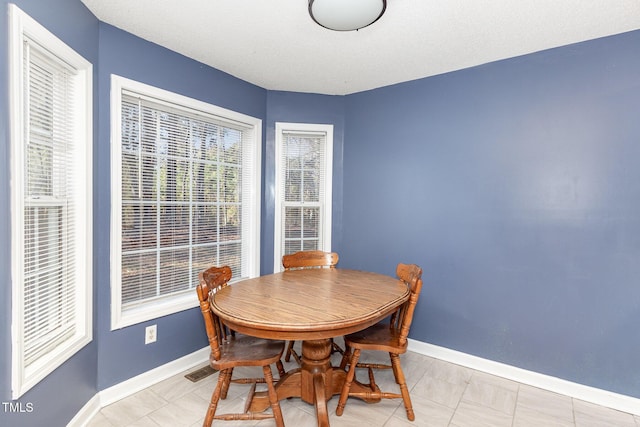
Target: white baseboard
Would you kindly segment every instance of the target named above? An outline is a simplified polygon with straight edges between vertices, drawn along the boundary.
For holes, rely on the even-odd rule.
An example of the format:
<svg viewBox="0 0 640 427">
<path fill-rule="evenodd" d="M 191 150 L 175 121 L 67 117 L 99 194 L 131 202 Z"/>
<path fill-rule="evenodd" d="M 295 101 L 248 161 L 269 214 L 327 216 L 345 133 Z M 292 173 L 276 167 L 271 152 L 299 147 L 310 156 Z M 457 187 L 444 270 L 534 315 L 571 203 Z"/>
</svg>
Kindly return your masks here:
<svg viewBox="0 0 640 427">
<path fill-rule="evenodd" d="M 409 350 L 418 353 L 487 373 L 571 397 L 631 414 L 640 415 L 640 399 L 576 383 L 497 362 L 419 341 L 409 339 Z"/>
<path fill-rule="evenodd" d="M 111 387 L 99 392 L 101 406 L 103 407 L 122 399 L 151 386 L 159 382 L 192 368 L 209 360 L 210 351 L 210 347 L 208 346 L 202 349 L 160 366 L 156 368 L 124 381 Z"/>
<path fill-rule="evenodd" d="M 67 427 L 79 427 L 84 426 L 100 411 L 101 407 L 100 402 L 100 398 L 98 394 L 97 394 L 92 397 L 74 417 L 67 425 Z"/>
<path fill-rule="evenodd" d="M 210 351 L 210 346 L 204 348 L 158 367 L 103 390 L 94 396 L 76 415 L 66 427 L 80 427 L 85 425 L 104 407 L 164 380 L 201 364 L 208 362 Z"/>
</svg>

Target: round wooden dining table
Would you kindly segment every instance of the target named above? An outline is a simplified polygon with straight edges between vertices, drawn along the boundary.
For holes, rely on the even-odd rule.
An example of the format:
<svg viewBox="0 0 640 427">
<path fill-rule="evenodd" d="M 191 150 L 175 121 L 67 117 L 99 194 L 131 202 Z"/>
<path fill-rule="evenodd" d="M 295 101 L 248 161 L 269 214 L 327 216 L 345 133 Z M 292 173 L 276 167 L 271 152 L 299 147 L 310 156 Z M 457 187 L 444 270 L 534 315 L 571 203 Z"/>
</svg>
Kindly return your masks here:
<svg viewBox="0 0 640 427">
<path fill-rule="evenodd" d="M 316 407 L 318 426 L 329 426 L 327 400 L 340 392 L 346 377 L 346 371 L 330 365 L 331 338 L 359 331 L 380 321 L 393 312 L 409 299 L 409 290 L 405 283 L 396 278 L 376 273 L 336 268 L 316 268 L 312 269 L 291 270 L 235 282 L 212 295 L 211 308 L 230 328 L 240 333 L 262 338 L 284 340 L 302 340 L 301 367 L 286 373 L 275 385 L 279 400 L 297 396 Z M 256 393 L 249 405 L 249 411 L 256 412 L 265 410 L 269 405 L 266 393 Z M 364 392 L 370 388 L 354 381 L 351 391 L 356 391 L 361 386 Z"/>
</svg>

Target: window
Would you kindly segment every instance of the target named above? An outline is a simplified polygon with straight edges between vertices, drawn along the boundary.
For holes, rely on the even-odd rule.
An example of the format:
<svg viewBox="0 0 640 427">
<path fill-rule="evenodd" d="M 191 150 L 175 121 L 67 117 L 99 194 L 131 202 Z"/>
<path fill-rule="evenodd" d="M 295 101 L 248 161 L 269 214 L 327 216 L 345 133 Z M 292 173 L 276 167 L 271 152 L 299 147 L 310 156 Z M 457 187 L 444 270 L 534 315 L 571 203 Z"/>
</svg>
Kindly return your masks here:
<svg viewBox="0 0 640 427">
<path fill-rule="evenodd" d="M 274 271 L 282 270 L 281 259 L 283 255 L 302 250 L 331 250 L 331 196 L 333 125 L 287 123 L 276 123 L 276 192 Z"/>
<path fill-rule="evenodd" d="M 117 76 L 112 76 L 112 238 L 112 330 L 186 309 L 198 305 L 193 290 L 197 284 L 199 272 L 212 265 L 230 265 L 234 279 L 253 277 L 259 273 L 259 254 L 260 150 L 261 120 Z"/>
<path fill-rule="evenodd" d="M 14 5 L 9 5 L 11 30 L 10 53 L 11 156 L 12 266 L 12 397 L 18 398 L 75 353 L 92 339 L 92 222 L 91 218 L 92 188 L 92 65 Z"/>
</svg>

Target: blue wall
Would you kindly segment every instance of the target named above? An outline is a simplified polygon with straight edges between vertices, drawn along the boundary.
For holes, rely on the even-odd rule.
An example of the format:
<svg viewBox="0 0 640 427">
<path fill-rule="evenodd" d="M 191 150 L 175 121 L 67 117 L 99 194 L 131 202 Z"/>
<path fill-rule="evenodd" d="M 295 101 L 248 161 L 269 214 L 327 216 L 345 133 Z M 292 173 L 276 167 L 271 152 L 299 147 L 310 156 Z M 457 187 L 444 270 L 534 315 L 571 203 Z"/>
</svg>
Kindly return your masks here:
<svg viewBox="0 0 640 427">
<path fill-rule="evenodd" d="M 114 331 L 110 331 L 110 190 L 110 74 L 118 75 L 258 118 L 264 121 L 266 113 L 266 91 L 262 89 L 127 33 L 105 23 L 100 23 L 99 65 L 99 133 L 97 155 L 100 159 L 96 172 L 98 190 L 95 195 L 98 206 L 95 216 L 96 227 L 99 231 L 96 247 L 98 258 L 96 269 L 98 312 L 98 345 L 99 351 L 98 388 L 102 390 L 151 369 L 203 348 L 207 345 L 201 314 L 197 308 Z M 144 328 L 150 324 L 158 324 L 158 342 L 148 345 L 144 345 Z"/>
<path fill-rule="evenodd" d="M 65 425 L 97 391 L 96 376 L 97 346 L 95 341 L 85 347 L 46 378 L 17 400 L 25 410 L 28 404 L 32 405 L 33 412 L 15 413 L 5 412 L 4 407 L 0 407 L 0 426 Z M 11 234 L 10 188 L 9 183 L 10 166 L 9 159 L 10 155 L 8 89 L 8 1 L 2 0 L 0 4 L 0 128 L 0 241 L 4 243 L 0 247 L 0 402 L 11 402 L 11 254 L 10 250 Z M 96 69 L 98 54 L 98 20 L 77 0 L 58 0 L 54 2 L 15 0 L 15 4 L 84 57 L 94 65 L 94 106 L 97 106 Z M 94 108 L 94 135 L 98 133 L 96 116 Z"/>
<path fill-rule="evenodd" d="M 640 320 L 640 110 L 640 32 L 636 31 L 348 96 L 346 106 L 344 157 L 344 226 L 341 265 L 392 274 L 396 262 L 415 262 L 424 267 L 425 284 L 411 333 L 411 338 L 576 382 L 640 398 L 640 341 L 637 331 Z"/>
<path fill-rule="evenodd" d="M 263 152 L 263 191 L 261 251 L 261 274 L 273 273 L 274 259 L 275 174 L 275 122 L 326 124 L 333 124 L 333 149 L 332 206 L 332 250 L 340 253 L 342 240 L 343 158 L 344 128 L 344 111 L 345 97 L 276 91 L 269 91 L 267 97 L 266 146 Z"/>
</svg>

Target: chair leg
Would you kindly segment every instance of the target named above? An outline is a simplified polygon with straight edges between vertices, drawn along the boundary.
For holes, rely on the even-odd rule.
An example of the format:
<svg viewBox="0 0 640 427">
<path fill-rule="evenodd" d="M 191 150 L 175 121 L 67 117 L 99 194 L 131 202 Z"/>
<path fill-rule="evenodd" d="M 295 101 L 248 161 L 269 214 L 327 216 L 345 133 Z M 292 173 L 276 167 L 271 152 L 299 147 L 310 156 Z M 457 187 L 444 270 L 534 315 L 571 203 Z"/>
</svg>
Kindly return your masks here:
<svg viewBox="0 0 640 427">
<path fill-rule="evenodd" d="M 268 389 L 268 398 L 271 406 L 275 421 L 277 427 L 284 427 L 283 415 L 279 403 L 277 393 L 274 386 L 272 373 L 270 365 L 265 365 L 263 368 L 264 377 L 266 381 Z"/>
<path fill-rule="evenodd" d="M 276 362 L 276 366 L 279 374 L 279 378 L 282 378 L 285 374 L 286 372 L 284 368 L 283 364 L 281 360 L 279 360 Z"/>
<path fill-rule="evenodd" d="M 360 349 L 355 349 L 349 363 L 349 370 L 346 377 L 345 382 L 343 386 L 338 404 L 336 410 L 336 415 L 340 417 L 343 413 L 349 393 L 350 388 L 355 376 L 356 366 L 361 353 Z M 343 359 L 343 363 L 349 349 L 348 346 Z"/>
<path fill-rule="evenodd" d="M 292 354 L 293 348 L 295 341 L 289 341 L 287 347 L 286 353 L 285 354 L 285 358 L 284 358 L 286 362 L 289 362 Z"/>
<path fill-rule="evenodd" d="M 287 350 L 285 356 L 285 361 L 289 362 L 292 355 L 298 365 L 301 365 L 301 361 L 300 357 L 293 347 L 295 343 L 295 341 L 289 341 L 287 346 Z"/>
<path fill-rule="evenodd" d="M 225 380 L 228 370 L 224 370 L 219 372 L 218 377 L 217 384 L 211 398 L 210 404 L 207 410 L 205 418 L 203 422 L 203 427 L 211 427 L 214 418 L 218 403 L 220 399 L 221 393 Z"/>
<path fill-rule="evenodd" d="M 331 353 L 339 353 L 342 355 L 344 355 L 344 350 L 336 343 L 335 343 L 333 338 L 331 338 L 331 344 L 332 348 Z"/>
<path fill-rule="evenodd" d="M 345 349 L 343 355 L 340 365 L 340 369 L 344 370 L 346 367 L 351 356 L 351 348 L 345 345 Z"/>
<path fill-rule="evenodd" d="M 403 400 L 407 416 L 410 421 L 415 421 L 415 415 L 413 410 L 411 401 L 404 374 L 401 367 L 399 355 L 394 353 L 390 353 L 391 361 L 392 366 L 396 382 L 399 385 Z"/>
<path fill-rule="evenodd" d="M 228 376 L 225 376 L 225 381 L 224 381 L 222 386 L 220 399 L 225 400 L 227 397 L 228 390 L 232 379 L 233 373 L 233 368 L 229 368 L 228 371 Z"/>
</svg>

